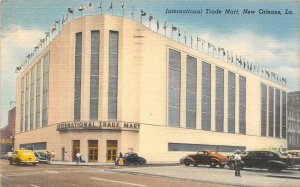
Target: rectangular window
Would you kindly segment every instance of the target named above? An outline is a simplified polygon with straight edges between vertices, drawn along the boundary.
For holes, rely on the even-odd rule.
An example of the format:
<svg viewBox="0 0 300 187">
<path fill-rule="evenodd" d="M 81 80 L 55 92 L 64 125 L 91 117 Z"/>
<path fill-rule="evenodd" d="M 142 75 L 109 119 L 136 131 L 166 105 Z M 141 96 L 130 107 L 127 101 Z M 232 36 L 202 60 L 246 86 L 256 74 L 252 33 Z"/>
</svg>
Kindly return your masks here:
<svg viewBox="0 0 300 187">
<path fill-rule="evenodd" d="M 286 92 L 282 92 L 282 138 L 286 138 L 286 122 L 287 120 L 286 109 L 287 111 L 286 106 Z M 299 117 L 300 119 L 300 116 Z"/>
<path fill-rule="evenodd" d="M 34 126 L 34 96 L 35 80 L 35 68 L 31 70 L 31 78 L 30 93 L 30 130 L 32 130 Z"/>
<path fill-rule="evenodd" d="M 81 112 L 81 80 L 82 62 L 82 33 L 80 32 L 81 33 L 76 33 L 75 50 L 75 73 L 74 78 L 75 76 L 74 97 L 74 121 L 80 121 L 81 117 L 80 118 Z"/>
<path fill-rule="evenodd" d="M 275 99 L 276 97 L 275 104 L 275 136 L 279 138 L 280 138 L 280 90 L 276 89 L 275 92 Z"/>
<path fill-rule="evenodd" d="M 242 76 L 239 76 L 239 133 L 242 134 L 246 134 L 246 78 Z"/>
<path fill-rule="evenodd" d="M 168 125 L 171 127 L 180 127 L 180 102 L 181 82 L 181 53 L 172 49 L 169 49 L 169 59 L 168 66 L 169 64 L 168 70 L 169 70 L 168 91 Z"/>
<path fill-rule="evenodd" d="M 243 151 L 247 150 L 245 146 L 239 146 L 221 145 L 201 144 L 194 144 L 176 143 L 168 143 L 168 151 L 183 151 L 196 152 L 200 150 L 211 150 L 219 152 L 233 152 L 237 150 Z"/>
<path fill-rule="evenodd" d="M 24 128 L 24 76 L 21 81 L 21 113 L 20 111 L 21 116 L 20 127 L 20 132 L 23 132 L 24 131 L 23 126 Z"/>
<path fill-rule="evenodd" d="M 215 118 L 216 124 L 216 131 L 220 132 L 224 132 L 224 71 L 222 68 L 216 67 L 216 96 L 215 100 L 216 120 Z"/>
<path fill-rule="evenodd" d="M 228 72 L 228 132 L 231 133 L 235 133 L 235 101 L 236 81 L 235 74 L 232 72 Z"/>
<path fill-rule="evenodd" d="M 90 88 L 90 120 L 98 120 L 98 114 L 99 94 L 99 54 L 100 36 L 99 31 L 92 31 L 91 34 L 91 61 Z"/>
<path fill-rule="evenodd" d="M 43 92 L 42 109 L 42 127 L 43 127 L 47 126 L 48 122 L 48 95 L 49 84 L 48 86 L 49 80 L 49 53 L 44 57 L 43 62 Z"/>
<path fill-rule="evenodd" d="M 35 124 L 35 128 L 39 128 L 40 126 L 40 97 L 41 99 L 40 95 L 41 79 L 40 81 L 41 77 L 41 63 L 40 61 L 37 65 L 36 76 L 36 109 Z"/>
<path fill-rule="evenodd" d="M 197 95 L 197 59 L 193 57 L 189 56 L 187 56 L 187 62 L 186 66 L 187 70 L 186 73 L 186 128 L 196 128 L 196 107 L 197 99 L 196 101 Z"/>
<path fill-rule="evenodd" d="M 118 45 L 119 33 L 115 31 L 110 31 L 109 34 L 109 79 L 108 98 L 108 119 L 114 121 L 118 120 L 117 119 L 117 110 L 118 82 Z"/>
<path fill-rule="evenodd" d="M 266 135 L 267 129 L 267 86 L 263 84 L 261 84 L 261 136 L 266 136 L 267 134 Z"/>
<path fill-rule="evenodd" d="M 202 103 L 201 109 L 202 107 L 202 116 L 201 123 L 202 121 L 201 127 L 202 125 L 202 130 L 211 130 L 211 65 L 205 62 L 202 62 L 202 101 L 201 105 Z"/>
<path fill-rule="evenodd" d="M 28 131 L 28 118 L 29 116 L 28 117 L 29 110 L 28 112 L 29 102 L 29 74 L 27 74 L 26 77 L 26 82 L 25 97 L 25 131 Z"/>
<path fill-rule="evenodd" d="M 273 137 L 274 123 L 274 89 L 271 87 L 269 87 L 269 136 L 272 137 Z"/>
</svg>

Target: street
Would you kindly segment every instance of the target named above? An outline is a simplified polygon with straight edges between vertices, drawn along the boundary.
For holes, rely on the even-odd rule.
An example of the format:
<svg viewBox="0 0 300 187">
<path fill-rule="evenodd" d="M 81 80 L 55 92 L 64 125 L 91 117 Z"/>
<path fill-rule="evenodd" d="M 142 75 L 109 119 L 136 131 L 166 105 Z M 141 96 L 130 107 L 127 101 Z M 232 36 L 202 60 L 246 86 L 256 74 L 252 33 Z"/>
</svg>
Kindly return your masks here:
<svg viewBox="0 0 300 187">
<path fill-rule="evenodd" d="M 128 167 L 102 166 L 81 166 L 38 164 L 37 166 L 25 165 L 18 166 L 9 164 L 7 160 L 0 160 L 1 172 L 1 186 L 6 187 L 26 186 L 31 187 L 56 186 L 87 186 L 91 187 L 96 186 L 149 186 L 157 186 L 161 187 L 168 186 L 176 187 L 183 186 L 205 186 L 209 187 L 216 186 L 299 186 L 300 182 L 299 177 L 300 171 L 285 171 L 281 173 L 274 173 L 263 170 L 242 170 L 242 177 L 235 177 L 233 171 L 226 168 L 222 169 L 218 168 L 210 168 L 202 166 L 194 167 L 186 167 L 181 165 L 171 166 L 132 166 Z M 286 177 L 295 177 L 289 178 Z"/>
</svg>

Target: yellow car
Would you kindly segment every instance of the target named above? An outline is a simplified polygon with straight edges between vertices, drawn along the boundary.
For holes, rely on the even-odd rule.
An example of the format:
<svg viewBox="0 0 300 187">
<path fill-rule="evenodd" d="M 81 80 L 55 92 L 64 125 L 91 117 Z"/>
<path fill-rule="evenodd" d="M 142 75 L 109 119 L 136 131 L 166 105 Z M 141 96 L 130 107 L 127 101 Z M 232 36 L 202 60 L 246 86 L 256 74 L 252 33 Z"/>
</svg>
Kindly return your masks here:
<svg viewBox="0 0 300 187">
<path fill-rule="evenodd" d="M 13 155 L 9 160 L 10 164 L 17 163 L 15 164 L 20 165 L 22 163 L 26 164 L 28 163 L 32 163 L 34 166 L 38 162 L 35 156 L 33 151 L 29 150 L 16 150 L 13 154 Z"/>
</svg>

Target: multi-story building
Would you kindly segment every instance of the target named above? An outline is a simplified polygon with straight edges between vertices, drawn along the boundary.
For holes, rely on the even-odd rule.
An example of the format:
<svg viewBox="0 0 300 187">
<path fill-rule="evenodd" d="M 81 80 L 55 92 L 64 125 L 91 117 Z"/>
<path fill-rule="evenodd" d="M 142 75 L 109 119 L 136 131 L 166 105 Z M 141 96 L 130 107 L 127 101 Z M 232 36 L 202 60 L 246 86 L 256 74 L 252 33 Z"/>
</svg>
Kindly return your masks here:
<svg viewBox="0 0 300 187">
<path fill-rule="evenodd" d="M 0 129 L 1 144 L 0 148 L 0 154 L 2 154 L 4 152 L 8 152 L 12 151 L 14 140 L 14 134 L 16 118 L 16 107 L 13 107 L 12 109 L 8 111 L 8 122 L 7 126 L 4 127 Z"/>
<path fill-rule="evenodd" d="M 300 149 L 300 91 L 296 91 L 294 92 L 289 92 L 288 95 L 288 130 L 287 134 L 288 140 L 288 149 L 291 150 L 296 149 Z"/>
<path fill-rule="evenodd" d="M 237 149 L 270 148 L 287 147 L 286 132 L 286 87 L 245 69 L 245 64 L 240 66 L 231 60 L 227 62 L 203 53 L 198 50 L 153 31 L 136 21 L 122 17 L 106 15 L 96 15 L 77 18 L 65 24 L 62 30 L 17 78 L 17 110 L 15 144 L 16 148 L 29 147 L 41 150 L 55 151 L 58 159 L 63 159 L 66 151 L 74 156 L 77 152 L 81 152 L 89 162 L 113 162 L 118 152 L 135 151 L 150 161 L 176 161 L 187 153 L 201 149 L 211 149 L 223 152 L 231 152 Z"/>
</svg>

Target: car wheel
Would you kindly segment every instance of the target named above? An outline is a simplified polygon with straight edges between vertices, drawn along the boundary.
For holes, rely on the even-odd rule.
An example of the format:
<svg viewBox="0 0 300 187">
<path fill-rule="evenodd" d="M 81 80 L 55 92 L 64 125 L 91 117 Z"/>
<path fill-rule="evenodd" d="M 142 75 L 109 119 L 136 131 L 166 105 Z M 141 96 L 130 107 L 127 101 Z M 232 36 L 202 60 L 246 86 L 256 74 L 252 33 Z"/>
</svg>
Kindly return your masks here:
<svg viewBox="0 0 300 187">
<path fill-rule="evenodd" d="M 221 167 L 219 168 L 224 168 L 225 165 L 223 164 L 218 165 Z"/>
<path fill-rule="evenodd" d="M 210 167 L 212 168 L 215 168 L 217 164 L 213 161 L 210 163 Z"/>
<path fill-rule="evenodd" d="M 197 167 L 199 165 L 197 163 L 193 163 L 193 166 Z"/>
<path fill-rule="evenodd" d="M 18 158 L 16 161 L 16 165 L 20 165 L 20 160 Z"/>
<path fill-rule="evenodd" d="M 231 163 L 228 165 L 231 170 L 234 170 L 235 168 L 235 167 L 234 163 Z"/>
<path fill-rule="evenodd" d="M 191 162 L 190 160 L 185 160 L 184 163 L 185 166 L 190 166 Z"/>
</svg>

